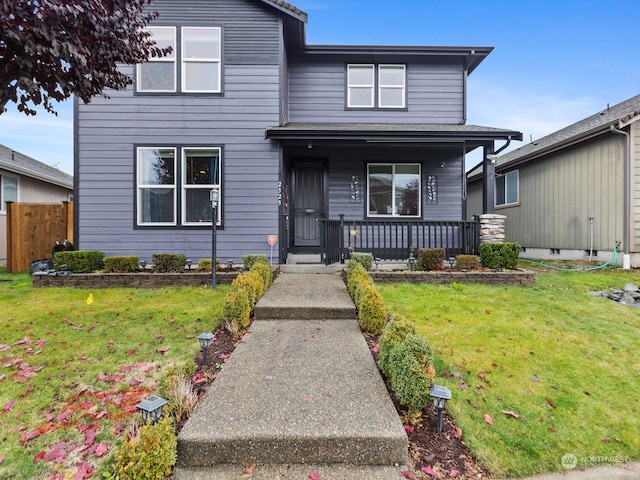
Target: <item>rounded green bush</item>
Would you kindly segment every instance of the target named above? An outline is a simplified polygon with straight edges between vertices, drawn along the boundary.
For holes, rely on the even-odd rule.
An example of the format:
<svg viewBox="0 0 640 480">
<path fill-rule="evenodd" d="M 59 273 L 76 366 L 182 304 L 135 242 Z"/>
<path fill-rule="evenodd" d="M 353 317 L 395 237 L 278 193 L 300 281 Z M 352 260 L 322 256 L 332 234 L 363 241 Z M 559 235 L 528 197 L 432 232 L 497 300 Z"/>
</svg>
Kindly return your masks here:
<svg viewBox="0 0 640 480">
<path fill-rule="evenodd" d="M 225 320 L 231 323 L 234 322 L 242 329 L 247 328 L 250 324 L 250 316 L 251 308 L 247 291 L 242 288 L 232 288 L 227 294 L 223 304 L 222 315 Z"/>
<path fill-rule="evenodd" d="M 373 284 L 366 284 L 358 292 L 360 302 L 356 304 L 358 311 L 360 325 L 364 332 L 375 335 L 381 333 L 386 323 L 387 317 L 384 301 L 381 295 Z"/>
<path fill-rule="evenodd" d="M 171 473 L 176 460 L 177 441 L 175 431 L 170 417 L 165 417 L 155 424 L 148 424 L 140 427 L 137 435 L 122 442 L 115 451 L 116 470 L 120 480 L 163 480 Z"/>
<path fill-rule="evenodd" d="M 431 344 L 426 338 L 411 333 L 404 340 L 393 345 L 389 355 L 389 364 L 390 374 L 388 378 L 392 389 L 401 405 L 406 406 L 411 417 L 415 417 L 430 401 L 430 390 L 435 374 Z"/>
<path fill-rule="evenodd" d="M 273 278 L 271 266 L 267 263 L 259 261 L 253 264 L 251 271 L 254 271 L 261 275 L 263 282 L 264 290 L 268 289 L 272 285 Z"/>
<path fill-rule="evenodd" d="M 378 345 L 379 351 L 378 363 L 381 371 L 386 377 L 390 378 L 390 367 L 389 363 L 390 353 L 393 346 L 398 343 L 403 342 L 408 335 L 412 335 L 416 333 L 416 325 L 414 321 L 398 315 L 392 317 L 391 321 L 386 325 L 380 337 Z"/>
</svg>

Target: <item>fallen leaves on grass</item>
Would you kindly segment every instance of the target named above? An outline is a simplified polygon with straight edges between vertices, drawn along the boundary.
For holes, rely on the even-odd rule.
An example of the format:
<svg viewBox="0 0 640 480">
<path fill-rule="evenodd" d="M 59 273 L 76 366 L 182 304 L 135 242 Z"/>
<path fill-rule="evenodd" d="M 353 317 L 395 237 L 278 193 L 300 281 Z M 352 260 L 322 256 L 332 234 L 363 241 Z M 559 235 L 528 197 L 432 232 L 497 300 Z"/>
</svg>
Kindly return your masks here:
<svg viewBox="0 0 640 480">
<path fill-rule="evenodd" d="M 503 415 L 514 417 L 512 418 L 518 419 L 522 416 L 512 411 L 503 410 L 501 413 L 505 414 Z"/>
<path fill-rule="evenodd" d="M 494 424 L 494 422 L 492 418 L 489 414 L 485 413 L 484 415 L 484 419 L 487 424 L 492 425 Z"/>
</svg>

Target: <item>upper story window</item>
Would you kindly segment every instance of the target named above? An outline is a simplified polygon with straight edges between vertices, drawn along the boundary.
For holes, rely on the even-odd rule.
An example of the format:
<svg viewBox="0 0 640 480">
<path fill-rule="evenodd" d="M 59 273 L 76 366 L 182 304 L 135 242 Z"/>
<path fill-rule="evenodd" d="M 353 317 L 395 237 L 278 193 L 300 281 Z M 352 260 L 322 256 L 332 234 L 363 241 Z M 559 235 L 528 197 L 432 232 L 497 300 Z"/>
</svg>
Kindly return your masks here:
<svg viewBox="0 0 640 480">
<path fill-rule="evenodd" d="M 420 209 L 421 189 L 421 164 L 368 164 L 368 171 L 367 194 L 368 200 L 368 216 L 403 217 L 417 217 L 421 215 Z"/>
<path fill-rule="evenodd" d="M 0 211 L 6 212 L 7 208 L 6 203 L 9 202 L 17 202 L 18 198 L 17 192 L 18 190 L 18 179 L 14 177 L 10 177 L 5 175 L 0 175 Z"/>
<path fill-rule="evenodd" d="M 347 68 L 347 108 L 406 108 L 406 65 L 368 64 L 349 64 Z"/>
<path fill-rule="evenodd" d="M 507 173 L 497 175 L 495 180 L 496 184 L 495 193 L 496 199 L 495 206 L 505 206 L 519 203 L 518 202 L 519 194 L 518 195 L 519 185 L 519 177 L 518 170 L 514 170 Z"/>
<path fill-rule="evenodd" d="M 146 62 L 137 66 L 137 91 L 147 93 L 172 93 L 178 91 L 178 83 L 182 93 L 221 93 L 221 29 L 217 27 L 182 27 L 179 32 L 175 27 L 157 27 L 148 27 L 159 48 L 172 47 L 172 52 L 164 57 L 153 57 Z"/>
<path fill-rule="evenodd" d="M 214 185 L 220 185 L 221 147 L 138 147 L 137 152 L 137 226 L 212 226 L 212 208 L 210 198 L 210 192 Z M 221 209 L 219 203 L 217 224 L 221 222 Z"/>
</svg>

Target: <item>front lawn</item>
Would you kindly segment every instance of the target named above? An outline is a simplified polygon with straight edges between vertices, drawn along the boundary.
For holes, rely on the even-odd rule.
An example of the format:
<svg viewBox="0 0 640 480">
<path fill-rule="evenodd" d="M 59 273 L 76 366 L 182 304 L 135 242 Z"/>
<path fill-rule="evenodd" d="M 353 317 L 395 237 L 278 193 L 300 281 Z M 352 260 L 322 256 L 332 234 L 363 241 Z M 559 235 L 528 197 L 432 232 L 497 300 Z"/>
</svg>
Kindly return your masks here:
<svg viewBox="0 0 640 480">
<path fill-rule="evenodd" d="M 588 291 L 624 286 L 628 282 L 640 282 L 638 273 L 615 270 L 586 273 L 540 272 L 534 286 L 510 287 L 453 284 L 448 285 L 392 284 L 379 285 L 388 310 L 416 320 L 419 332 L 431 340 L 437 359 L 437 383 L 445 385 L 454 393 L 448 409 L 473 454 L 494 476 L 524 476 L 546 471 L 563 470 L 561 459 L 566 454 L 576 455 L 578 467 L 588 467 L 595 463 L 615 463 L 640 459 L 640 309 L 621 306 L 606 299 L 589 296 Z"/>
<path fill-rule="evenodd" d="M 153 392 L 157 383 L 170 367 L 190 364 L 199 350 L 197 335 L 216 328 L 227 286 L 219 286 L 215 291 L 201 287 L 142 289 L 117 288 L 92 290 L 63 288 L 33 289 L 28 275 L 0 273 L 0 433 L 0 478 L 28 479 L 79 478 L 98 478 L 99 464 L 111 455 L 116 439 L 120 437 L 137 414 L 135 404 Z"/>
</svg>

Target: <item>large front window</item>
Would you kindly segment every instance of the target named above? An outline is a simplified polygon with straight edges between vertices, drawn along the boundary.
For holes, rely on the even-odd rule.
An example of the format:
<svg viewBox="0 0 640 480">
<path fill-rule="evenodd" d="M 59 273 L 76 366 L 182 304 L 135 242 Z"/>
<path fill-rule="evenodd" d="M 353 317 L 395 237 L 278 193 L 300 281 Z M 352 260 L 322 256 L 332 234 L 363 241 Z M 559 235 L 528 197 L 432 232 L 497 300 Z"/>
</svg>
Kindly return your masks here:
<svg viewBox="0 0 640 480">
<path fill-rule="evenodd" d="M 417 217 L 421 215 L 420 208 L 421 176 L 419 164 L 368 164 L 368 216 L 407 217 Z"/>
<path fill-rule="evenodd" d="M 137 152 L 137 225 L 142 226 L 196 226 L 212 225 L 212 209 L 210 199 L 210 192 L 214 185 L 220 185 L 220 171 L 221 151 L 220 147 L 138 147 Z M 222 209 L 218 208 L 218 223 L 220 223 Z"/>
<path fill-rule="evenodd" d="M 496 187 L 495 191 L 496 199 L 496 206 L 505 206 L 518 203 L 518 169 L 504 174 L 500 174 L 496 176 Z"/>
</svg>

